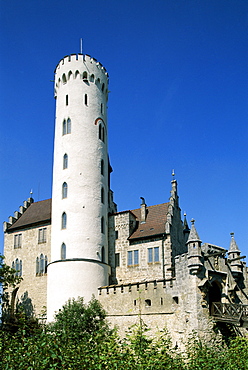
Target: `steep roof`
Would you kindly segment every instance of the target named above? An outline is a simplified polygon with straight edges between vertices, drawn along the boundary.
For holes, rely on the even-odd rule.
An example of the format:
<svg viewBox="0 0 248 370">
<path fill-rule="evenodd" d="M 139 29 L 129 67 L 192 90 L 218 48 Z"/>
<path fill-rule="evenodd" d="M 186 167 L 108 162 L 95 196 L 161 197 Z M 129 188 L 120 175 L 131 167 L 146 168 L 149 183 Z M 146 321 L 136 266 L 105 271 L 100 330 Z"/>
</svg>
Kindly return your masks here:
<svg viewBox="0 0 248 370">
<path fill-rule="evenodd" d="M 137 219 L 137 227 L 134 232 L 130 235 L 129 239 L 131 240 L 136 239 L 149 237 L 165 233 L 165 225 L 167 218 L 168 208 L 170 203 L 165 203 L 161 204 L 147 207 L 147 215 L 145 223 L 141 223 L 140 220 L 141 216 L 140 212 L 140 208 L 131 211 Z"/>
<path fill-rule="evenodd" d="M 7 229 L 8 232 L 17 229 L 22 229 L 28 226 L 47 223 L 52 221 L 51 220 L 51 199 L 41 201 L 37 202 L 31 204 L 27 209 L 20 217 L 16 222 Z"/>
</svg>

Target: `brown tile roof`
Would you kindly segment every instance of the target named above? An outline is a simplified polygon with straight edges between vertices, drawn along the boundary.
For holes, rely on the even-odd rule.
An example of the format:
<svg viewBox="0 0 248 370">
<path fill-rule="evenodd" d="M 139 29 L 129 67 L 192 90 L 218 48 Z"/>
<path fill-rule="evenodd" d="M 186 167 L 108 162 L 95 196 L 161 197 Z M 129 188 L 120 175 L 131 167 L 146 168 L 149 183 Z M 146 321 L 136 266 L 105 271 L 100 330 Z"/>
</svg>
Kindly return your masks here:
<svg viewBox="0 0 248 370">
<path fill-rule="evenodd" d="M 147 217 L 145 223 L 140 223 L 140 208 L 130 211 L 136 216 L 137 220 L 137 229 L 130 235 L 129 239 L 131 240 L 135 239 L 151 237 L 157 235 L 165 233 L 165 225 L 167 217 L 169 203 L 165 203 L 161 204 L 147 207 Z"/>
<path fill-rule="evenodd" d="M 37 202 L 31 204 L 27 209 L 16 222 L 7 229 L 7 232 L 12 231 L 16 229 L 22 229 L 28 226 L 42 224 L 46 223 L 51 222 L 51 199 L 41 201 Z"/>
</svg>

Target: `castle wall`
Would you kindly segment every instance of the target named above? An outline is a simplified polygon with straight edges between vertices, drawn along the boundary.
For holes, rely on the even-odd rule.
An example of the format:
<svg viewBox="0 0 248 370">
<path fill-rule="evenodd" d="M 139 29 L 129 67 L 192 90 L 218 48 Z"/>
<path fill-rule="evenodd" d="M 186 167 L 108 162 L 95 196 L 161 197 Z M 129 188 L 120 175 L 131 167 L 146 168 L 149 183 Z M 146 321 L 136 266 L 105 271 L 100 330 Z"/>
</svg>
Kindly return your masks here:
<svg viewBox="0 0 248 370">
<path fill-rule="evenodd" d="M 17 301 L 28 304 L 28 298 L 30 299 L 34 309 L 34 312 L 37 316 L 41 314 L 47 304 L 47 276 L 46 272 L 42 273 L 37 273 L 37 267 L 36 260 L 43 254 L 44 258 L 46 255 L 48 263 L 51 258 L 50 247 L 51 249 L 51 224 L 43 225 L 39 227 L 29 227 L 21 230 L 5 233 L 4 238 L 4 247 L 5 263 L 11 266 L 17 259 L 22 261 L 22 276 L 23 280 L 20 284 L 17 296 Z M 39 242 L 39 230 L 46 228 L 46 242 Z M 21 246 L 15 248 L 14 245 L 16 235 L 21 235 Z"/>
</svg>

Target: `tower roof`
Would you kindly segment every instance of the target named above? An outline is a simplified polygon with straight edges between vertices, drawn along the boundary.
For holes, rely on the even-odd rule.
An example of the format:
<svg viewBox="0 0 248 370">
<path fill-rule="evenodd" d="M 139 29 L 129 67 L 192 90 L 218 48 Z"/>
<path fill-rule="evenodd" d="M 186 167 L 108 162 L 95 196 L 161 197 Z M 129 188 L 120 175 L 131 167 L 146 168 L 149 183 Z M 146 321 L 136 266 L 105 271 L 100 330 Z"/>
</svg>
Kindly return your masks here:
<svg viewBox="0 0 248 370">
<path fill-rule="evenodd" d="M 228 253 L 233 252 L 240 252 L 239 248 L 234 238 L 234 233 L 230 233 L 231 237 L 230 245 Z"/>
<path fill-rule="evenodd" d="M 201 242 L 201 241 L 198 234 L 194 224 L 195 222 L 195 221 L 193 218 L 191 221 L 191 228 L 187 242 L 187 243 L 195 241 Z"/>
</svg>

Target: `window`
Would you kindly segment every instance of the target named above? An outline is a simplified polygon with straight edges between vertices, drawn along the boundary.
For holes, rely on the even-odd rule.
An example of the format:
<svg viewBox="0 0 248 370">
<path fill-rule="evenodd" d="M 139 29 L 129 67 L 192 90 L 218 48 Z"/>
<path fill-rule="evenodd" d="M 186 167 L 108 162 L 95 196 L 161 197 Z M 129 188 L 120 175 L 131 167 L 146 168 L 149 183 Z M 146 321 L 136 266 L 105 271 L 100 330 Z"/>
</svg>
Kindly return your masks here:
<svg viewBox="0 0 248 370">
<path fill-rule="evenodd" d="M 104 221 L 104 217 L 102 217 L 101 220 L 101 233 L 103 233 L 104 235 L 105 231 L 105 226 Z"/>
<path fill-rule="evenodd" d="M 101 175 L 105 176 L 104 175 L 104 161 L 102 158 L 101 163 Z"/>
<path fill-rule="evenodd" d="M 71 132 L 71 121 L 69 117 L 66 121 L 64 118 L 63 123 L 63 130 L 62 128 L 63 135 L 70 134 Z"/>
<path fill-rule="evenodd" d="M 46 274 L 47 270 L 47 265 L 48 261 L 47 260 L 47 256 L 44 256 L 42 253 L 40 256 L 36 258 L 36 275 L 42 275 Z"/>
<path fill-rule="evenodd" d="M 23 276 L 22 275 L 22 260 L 19 260 L 17 257 L 16 260 L 12 262 L 12 268 L 16 270 L 16 271 L 15 275 L 19 277 Z"/>
<path fill-rule="evenodd" d="M 90 82 L 94 82 L 94 75 L 93 73 L 90 77 Z"/>
<path fill-rule="evenodd" d="M 104 92 L 104 88 L 105 86 L 103 82 L 102 87 L 102 92 Z"/>
<path fill-rule="evenodd" d="M 61 248 L 61 260 L 65 260 L 66 258 L 66 247 L 65 243 L 62 243 Z"/>
<path fill-rule="evenodd" d="M 38 243 L 45 243 L 46 241 L 47 228 L 41 228 L 43 229 L 39 229 L 38 232 Z"/>
<path fill-rule="evenodd" d="M 101 102 L 101 114 L 103 114 L 103 104 Z"/>
<path fill-rule="evenodd" d="M 83 72 L 83 80 L 86 81 L 87 81 L 87 72 Z"/>
<path fill-rule="evenodd" d="M 62 223 L 61 227 L 62 229 L 66 229 L 67 225 L 67 216 L 65 212 L 62 214 Z"/>
<path fill-rule="evenodd" d="M 136 250 L 132 251 L 128 251 L 128 261 L 127 265 L 130 266 L 134 266 L 139 264 L 139 250 Z"/>
<path fill-rule="evenodd" d="M 66 75 L 64 73 L 62 76 L 62 81 L 64 85 L 66 82 Z"/>
<path fill-rule="evenodd" d="M 84 96 L 84 103 L 87 107 L 88 103 L 88 98 L 86 93 Z"/>
<path fill-rule="evenodd" d="M 14 235 L 14 248 L 21 248 L 22 240 L 22 234 L 18 234 Z"/>
<path fill-rule="evenodd" d="M 115 256 L 115 267 L 119 267 L 120 265 L 120 253 L 116 253 Z"/>
<path fill-rule="evenodd" d="M 159 247 L 155 247 L 153 248 L 148 248 L 148 263 L 159 262 Z"/>
<path fill-rule="evenodd" d="M 104 246 L 102 246 L 101 253 L 101 261 L 104 262 L 105 262 L 105 250 Z"/>
<path fill-rule="evenodd" d="M 67 198 L 68 188 L 68 186 L 66 182 L 64 182 L 62 186 L 62 199 L 63 199 Z"/>
<path fill-rule="evenodd" d="M 68 95 L 66 95 L 66 106 L 68 106 Z"/>
<path fill-rule="evenodd" d="M 146 299 L 145 301 L 145 305 L 146 307 L 150 307 L 151 305 L 151 300 L 150 299 Z"/>
<path fill-rule="evenodd" d="M 118 237 L 118 230 L 116 230 L 115 233 L 115 239 L 118 239 L 119 235 Z"/>
<path fill-rule="evenodd" d="M 68 167 L 68 155 L 66 154 L 64 154 L 63 159 L 63 169 L 67 169 Z"/>
<path fill-rule="evenodd" d="M 101 203 L 104 204 L 105 203 L 105 199 L 103 198 L 105 198 L 104 189 L 102 186 L 101 191 Z"/>
<path fill-rule="evenodd" d="M 105 133 L 104 126 L 101 124 L 99 124 L 99 139 L 103 141 L 104 143 L 105 141 Z"/>
</svg>

